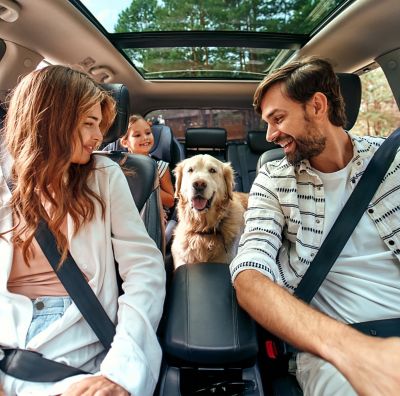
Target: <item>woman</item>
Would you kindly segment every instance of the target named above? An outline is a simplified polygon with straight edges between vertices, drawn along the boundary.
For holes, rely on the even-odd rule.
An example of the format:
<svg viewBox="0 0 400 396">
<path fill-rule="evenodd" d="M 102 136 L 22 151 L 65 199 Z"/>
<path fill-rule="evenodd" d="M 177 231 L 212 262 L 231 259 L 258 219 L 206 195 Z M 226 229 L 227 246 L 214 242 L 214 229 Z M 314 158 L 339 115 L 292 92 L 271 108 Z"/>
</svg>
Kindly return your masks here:
<svg viewBox="0 0 400 396">
<path fill-rule="evenodd" d="M 31 73 L 21 80 L 11 98 L 4 129 L 6 148 L 13 159 L 9 176 L 3 160 L 0 178 L 0 227 L 1 231 L 0 248 L 2 263 L 0 270 L 0 347 L 18 348 L 38 351 L 48 359 L 58 361 L 94 374 L 74 376 L 55 383 L 36 383 L 19 380 L 0 371 L 0 381 L 7 396 L 18 394 L 63 395 L 94 395 L 98 389 L 113 395 L 152 395 L 156 384 L 162 354 L 155 332 L 161 316 L 164 297 L 165 277 L 162 255 L 147 234 L 132 198 L 126 179 L 118 165 L 105 157 L 92 155 L 92 151 L 100 144 L 115 115 L 115 104 L 112 98 L 85 74 L 62 66 L 50 66 Z M 61 266 L 69 251 L 112 321 L 118 324 L 111 348 L 106 351 L 66 292 L 37 243 L 34 235 L 40 215 L 46 220 L 62 255 Z M 124 294 L 118 298 L 114 259 L 117 263 L 123 283 Z"/>
</svg>

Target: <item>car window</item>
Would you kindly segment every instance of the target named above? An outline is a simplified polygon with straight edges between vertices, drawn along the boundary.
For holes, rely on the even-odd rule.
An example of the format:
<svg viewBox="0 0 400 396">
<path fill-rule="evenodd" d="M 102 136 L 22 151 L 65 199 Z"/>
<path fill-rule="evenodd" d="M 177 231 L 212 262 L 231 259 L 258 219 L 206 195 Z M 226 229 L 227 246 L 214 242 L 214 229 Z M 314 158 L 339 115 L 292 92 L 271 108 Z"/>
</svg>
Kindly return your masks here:
<svg viewBox="0 0 400 396">
<path fill-rule="evenodd" d="M 386 78 L 381 68 L 379 67 L 360 76 L 362 85 L 362 96 L 360 110 L 356 123 L 352 129 L 352 133 L 362 136 L 366 135 L 375 136 L 387 136 L 400 125 L 400 114 L 395 100 Z"/>
<path fill-rule="evenodd" d="M 134 66 L 144 78 L 153 80 L 166 79 L 218 79 L 261 80 L 267 73 L 285 62 L 318 32 L 331 17 L 343 11 L 352 1 L 346 0 L 273 1 L 265 0 L 228 2 L 220 0 L 208 1 L 187 0 L 183 2 L 166 0 L 162 1 L 121 1 L 111 10 L 107 2 L 88 0 L 71 0 L 94 24 L 104 31 L 121 52 Z"/>
<path fill-rule="evenodd" d="M 266 126 L 265 122 L 261 120 L 260 116 L 256 114 L 254 110 L 250 109 L 182 109 L 177 110 L 173 109 L 165 109 L 150 112 L 146 115 L 146 119 L 154 123 L 164 123 L 170 127 L 176 137 L 180 140 L 185 139 L 185 132 L 187 128 L 198 127 L 218 127 L 227 129 L 227 136 L 228 140 L 245 140 L 249 130 L 265 130 Z"/>
</svg>

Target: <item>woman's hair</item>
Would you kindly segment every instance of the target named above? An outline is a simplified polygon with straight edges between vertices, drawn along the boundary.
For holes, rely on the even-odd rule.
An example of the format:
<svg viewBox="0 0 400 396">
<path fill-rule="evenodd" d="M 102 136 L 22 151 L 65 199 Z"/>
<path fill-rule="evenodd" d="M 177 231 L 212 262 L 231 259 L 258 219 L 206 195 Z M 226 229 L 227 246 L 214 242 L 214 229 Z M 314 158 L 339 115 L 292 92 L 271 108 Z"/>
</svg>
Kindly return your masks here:
<svg viewBox="0 0 400 396">
<path fill-rule="evenodd" d="M 78 128 L 80 124 L 96 104 L 100 103 L 102 114 L 100 129 L 105 135 L 115 118 L 115 100 L 86 74 L 63 66 L 50 66 L 33 72 L 24 77 L 12 92 L 5 121 L 4 131 L 6 145 L 13 159 L 11 177 L 14 187 L 10 204 L 13 212 L 16 217 L 14 243 L 22 248 L 24 260 L 28 264 L 31 243 L 39 221 L 39 215 L 45 219 L 56 239 L 58 248 L 62 255 L 61 263 L 65 260 L 68 250 L 67 239 L 60 230 L 67 213 L 73 218 L 75 234 L 83 224 L 93 219 L 95 209 L 94 200 L 101 204 L 104 217 L 104 201 L 88 187 L 88 179 L 95 167 L 93 157 L 85 164 L 75 164 L 71 163 L 74 146 L 78 140 L 82 141 Z M 42 200 L 51 205 L 48 213 L 42 206 Z"/>
<path fill-rule="evenodd" d="M 329 61 L 315 57 L 307 57 L 291 62 L 274 71 L 270 74 L 260 83 L 255 92 L 253 103 L 256 112 L 262 114 L 261 103 L 263 98 L 269 89 L 276 83 L 282 83 L 283 87 L 283 91 L 290 99 L 303 104 L 310 100 L 316 92 L 321 92 L 326 96 L 329 104 L 329 110 L 328 114 L 330 122 L 336 126 L 344 127 L 346 123 L 346 117 L 344 100 L 341 94 L 338 78 L 335 73 L 332 66 Z"/>
</svg>

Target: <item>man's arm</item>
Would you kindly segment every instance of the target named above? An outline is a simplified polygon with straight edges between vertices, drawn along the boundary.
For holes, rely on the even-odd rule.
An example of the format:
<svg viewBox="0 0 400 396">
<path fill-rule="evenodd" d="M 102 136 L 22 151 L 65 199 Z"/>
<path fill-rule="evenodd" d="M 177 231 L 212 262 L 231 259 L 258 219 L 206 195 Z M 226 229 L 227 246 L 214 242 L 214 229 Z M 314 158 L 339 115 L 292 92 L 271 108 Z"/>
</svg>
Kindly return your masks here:
<svg viewBox="0 0 400 396">
<path fill-rule="evenodd" d="M 334 365 L 348 380 L 359 395 L 400 395 L 400 338 L 381 339 L 367 336 L 315 310 L 293 296 L 256 270 L 245 270 L 237 275 L 234 285 L 239 303 L 258 323 L 266 329 L 302 351 L 309 352 L 320 357 Z"/>
</svg>

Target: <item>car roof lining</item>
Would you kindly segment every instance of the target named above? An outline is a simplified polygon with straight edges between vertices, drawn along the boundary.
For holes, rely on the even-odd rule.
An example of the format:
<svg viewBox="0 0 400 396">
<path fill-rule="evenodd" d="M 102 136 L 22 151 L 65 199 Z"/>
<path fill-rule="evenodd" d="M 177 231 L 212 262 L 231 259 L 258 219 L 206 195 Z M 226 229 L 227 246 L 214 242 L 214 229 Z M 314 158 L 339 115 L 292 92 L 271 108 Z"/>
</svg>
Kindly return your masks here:
<svg viewBox="0 0 400 396">
<path fill-rule="evenodd" d="M 93 58 L 96 66 L 107 66 L 113 73 L 112 82 L 124 83 L 130 89 L 132 111 L 143 113 L 160 108 L 182 108 L 183 103 L 186 107 L 243 108 L 251 108 L 253 94 L 258 81 L 213 81 L 202 80 L 194 82 L 189 80 L 144 80 L 128 61 L 112 44 L 104 34 L 69 2 L 46 0 L 35 2 L 28 0 L 20 0 L 21 10 L 19 18 L 15 23 L 0 23 L 0 38 L 26 48 L 53 63 L 76 65 L 88 57 Z M 298 51 L 296 56 L 312 54 L 330 58 L 334 64 L 336 72 L 353 72 L 374 61 L 377 57 L 399 46 L 400 28 L 398 21 L 400 6 L 399 0 L 359 0 L 354 2 L 330 24 L 326 26 Z M 35 64 L 31 67 L 22 66 L 8 75 L 0 76 L 0 86 L 16 84 L 15 73 L 25 74 L 34 68 Z M 37 62 L 37 57 L 32 57 L 32 63 Z M 8 60 L 4 57 L 2 64 Z"/>
</svg>

